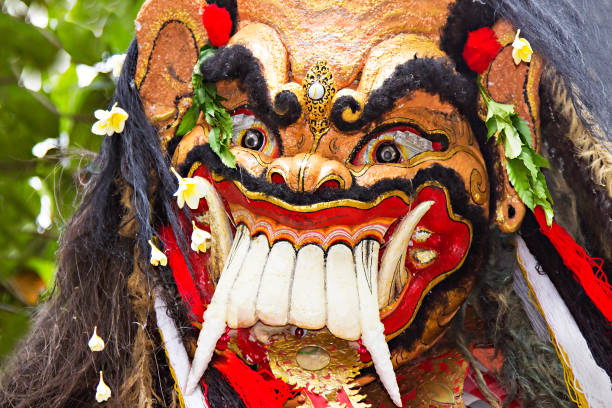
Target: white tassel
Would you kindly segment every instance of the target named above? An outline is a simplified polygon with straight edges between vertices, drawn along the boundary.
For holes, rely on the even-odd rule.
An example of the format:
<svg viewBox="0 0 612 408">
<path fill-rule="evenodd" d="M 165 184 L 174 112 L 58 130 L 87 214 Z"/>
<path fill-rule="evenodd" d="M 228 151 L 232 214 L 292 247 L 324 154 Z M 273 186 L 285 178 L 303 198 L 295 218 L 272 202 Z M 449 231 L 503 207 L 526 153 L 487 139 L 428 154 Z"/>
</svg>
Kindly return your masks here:
<svg viewBox="0 0 612 408">
<path fill-rule="evenodd" d="M 538 264 L 521 237 L 517 237 L 517 257 L 519 266 L 534 294 L 534 299 L 540 307 L 547 324 L 554 337 L 552 340 L 561 351 L 562 364 L 570 369 L 574 379 L 574 383 L 569 385 L 579 393 L 583 394 L 590 408 L 609 408 L 612 403 L 612 385 L 610 379 L 606 373 L 595 361 L 585 339 L 567 307 L 547 275 L 539 273 L 536 268 Z"/>
<path fill-rule="evenodd" d="M 196 388 L 191 394 L 186 394 L 186 387 L 187 377 L 191 367 L 188 355 L 174 321 L 168 316 L 167 307 L 161 296 L 156 292 L 154 299 L 154 307 L 156 315 L 158 328 L 160 329 L 164 345 L 166 349 L 170 365 L 176 377 L 177 384 L 181 393 L 185 408 L 208 408 L 203 394 L 200 388 Z"/>
</svg>

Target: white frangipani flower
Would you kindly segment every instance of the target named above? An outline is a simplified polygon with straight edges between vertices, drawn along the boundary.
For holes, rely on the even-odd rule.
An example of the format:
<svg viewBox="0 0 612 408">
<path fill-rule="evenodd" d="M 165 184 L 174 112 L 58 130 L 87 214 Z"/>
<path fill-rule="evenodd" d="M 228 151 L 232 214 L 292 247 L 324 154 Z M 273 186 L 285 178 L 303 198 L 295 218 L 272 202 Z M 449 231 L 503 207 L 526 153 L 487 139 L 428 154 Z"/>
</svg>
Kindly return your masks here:
<svg viewBox="0 0 612 408">
<path fill-rule="evenodd" d="M 110 110 L 96 110 L 94 114 L 98 120 L 91 128 L 93 134 L 105 136 L 103 135 L 111 136 L 115 133 L 119 133 L 123 132 L 126 121 L 129 117 L 128 113 L 123 109 L 117 106 L 116 102 Z"/>
<path fill-rule="evenodd" d="M 97 326 L 94 327 L 94 332 L 90 339 L 89 340 L 88 345 L 91 350 L 92 351 L 96 352 L 104 350 L 105 346 L 104 340 L 97 334 Z"/>
<path fill-rule="evenodd" d="M 200 252 L 205 253 L 210 246 L 211 234 L 208 232 L 197 227 L 194 220 L 192 221 L 193 229 L 191 237 L 191 249 L 195 252 Z"/>
<path fill-rule="evenodd" d="M 519 65 L 521 61 L 528 63 L 530 62 L 532 57 L 533 51 L 531 47 L 529 42 L 524 38 L 520 38 L 520 29 L 518 29 L 515 38 L 512 44 L 513 49 L 512 51 L 512 55 L 515 65 Z"/>
<path fill-rule="evenodd" d="M 171 170 L 177 178 L 180 185 L 174 195 L 177 199 L 178 207 L 182 209 L 186 203 L 189 208 L 193 210 L 198 208 L 200 199 L 204 198 L 206 194 L 206 186 L 202 181 L 202 177 L 186 178 L 181 177 L 175 169 L 171 167 Z"/>
<path fill-rule="evenodd" d="M 106 401 L 110 398 L 112 394 L 111 390 L 105 382 L 104 383 L 103 377 L 103 373 L 104 372 L 100 371 L 100 380 L 97 386 L 95 398 L 98 403 L 101 403 Z"/>
<path fill-rule="evenodd" d="M 165 266 L 167 265 L 167 258 L 165 254 L 158 248 L 155 246 L 151 240 L 147 241 L 151 247 L 151 252 L 150 261 L 151 265 L 156 266 L 160 265 Z"/>
</svg>

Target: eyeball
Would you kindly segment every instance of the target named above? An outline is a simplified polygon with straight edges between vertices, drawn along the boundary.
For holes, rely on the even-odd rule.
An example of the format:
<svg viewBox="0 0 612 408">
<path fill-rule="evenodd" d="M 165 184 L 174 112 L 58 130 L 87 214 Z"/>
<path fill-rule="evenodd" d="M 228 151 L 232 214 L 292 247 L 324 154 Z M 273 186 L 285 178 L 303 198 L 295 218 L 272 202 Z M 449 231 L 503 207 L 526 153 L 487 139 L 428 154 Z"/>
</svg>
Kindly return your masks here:
<svg viewBox="0 0 612 408">
<path fill-rule="evenodd" d="M 264 123 L 257 118 L 251 110 L 241 108 L 236 110 L 232 115 L 233 127 L 233 144 L 250 150 L 257 151 L 272 158 L 280 157 L 280 147 L 276 135 L 268 130 Z"/>
<path fill-rule="evenodd" d="M 260 150 L 263 145 L 265 141 L 265 136 L 261 130 L 257 129 L 247 129 L 243 135 L 241 141 L 241 145 L 246 148 L 254 150 Z"/>
<path fill-rule="evenodd" d="M 376 161 L 380 163 L 395 163 L 399 162 L 401 158 L 401 154 L 398 149 L 394 143 L 381 143 L 377 148 L 375 152 Z"/>
<path fill-rule="evenodd" d="M 413 157 L 421 153 L 440 150 L 439 143 L 433 142 L 426 138 L 421 136 L 419 132 L 412 128 L 407 126 L 399 126 L 374 134 L 354 156 L 351 162 L 356 165 L 365 164 L 374 164 L 378 163 L 382 164 L 403 163 L 408 161 Z"/>
</svg>

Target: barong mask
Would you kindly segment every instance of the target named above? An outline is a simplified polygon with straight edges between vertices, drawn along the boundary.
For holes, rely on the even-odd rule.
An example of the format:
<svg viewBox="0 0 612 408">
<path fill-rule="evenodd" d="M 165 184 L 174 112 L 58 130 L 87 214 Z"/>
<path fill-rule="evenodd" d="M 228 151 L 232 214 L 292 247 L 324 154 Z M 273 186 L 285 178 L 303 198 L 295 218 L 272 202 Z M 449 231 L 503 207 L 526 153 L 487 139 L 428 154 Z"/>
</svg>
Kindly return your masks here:
<svg viewBox="0 0 612 408">
<path fill-rule="evenodd" d="M 189 268 L 169 226 L 158 232 L 180 293 L 194 322 L 204 319 L 188 387 L 193 390 L 215 350 L 230 349 L 248 363 L 269 369 L 289 384 L 307 388 L 333 401 L 340 392 L 358 402 L 351 389 L 355 376 L 372 364 L 391 398 L 399 404 L 399 394 L 393 368 L 414 359 L 440 340 L 474 283 L 491 219 L 506 233 L 517 230 L 526 209 L 510 185 L 503 166 L 503 147 L 484 144 L 483 107 L 474 76 L 458 70 L 448 52 L 449 1 L 327 2 L 267 1 L 237 2 L 237 24 L 228 43 L 198 66 L 204 81 L 215 84 L 234 125 L 230 149 L 237 167 L 227 167 L 209 146 L 210 127 L 202 115 L 189 133 L 176 137 L 176 131 L 193 98 L 191 75 L 207 36 L 201 22 L 199 1 L 147 1 L 137 18 L 138 64 L 135 77 L 147 116 L 159 132 L 161 145 L 184 183 L 197 179 L 201 199 L 182 215 L 185 236 L 204 230 L 204 250 L 189 251 Z M 515 29 L 501 21 L 494 28 L 503 47 L 483 76 L 483 86 L 495 100 L 515 105 L 517 113 L 529 124 L 537 149 L 539 60 L 534 56 L 530 64 L 514 65 L 511 53 Z"/>
</svg>

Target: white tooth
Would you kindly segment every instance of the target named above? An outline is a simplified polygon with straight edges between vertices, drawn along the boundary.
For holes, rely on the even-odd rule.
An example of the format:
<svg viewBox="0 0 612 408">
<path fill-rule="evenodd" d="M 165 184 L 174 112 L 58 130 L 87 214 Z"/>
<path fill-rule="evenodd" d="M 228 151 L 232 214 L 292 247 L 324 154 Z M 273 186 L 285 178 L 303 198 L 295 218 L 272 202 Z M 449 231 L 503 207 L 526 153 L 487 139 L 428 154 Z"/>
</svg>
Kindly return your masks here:
<svg viewBox="0 0 612 408">
<path fill-rule="evenodd" d="M 433 201 L 427 201 L 420 204 L 409 212 L 402 220 L 393 234 L 390 239 L 381 261 L 381 265 L 378 278 L 378 304 L 380 309 L 386 306 L 392 299 L 392 293 L 395 288 L 395 278 L 399 279 L 403 282 L 402 286 L 407 283 L 407 272 L 405 269 L 405 258 L 407 249 L 414 230 L 420 220 L 434 203 Z"/>
<path fill-rule="evenodd" d="M 379 322 L 379 329 L 362 333 L 362 342 L 370 354 L 376 371 L 382 383 L 393 402 L 399 407 L 403 407 L 396 377 L 390 357 L 390 352 L 384 336 L 384 328 L 383 324 Z"/>
<path fill-rule="evenodd" d="M 274 244 L 270 252 L 263 272 L 256 305 L 256 310 L 257 316 L 263 323 L 273 326 L 287 325 L 289 308 L 291 284 L 296 257 L 292 244 L 286 241 L 282 241 Z"/>
<path fill-rule="evenodd" d="M 313 330 L 320 329 L 325 326 L 326 320 L 325 272 L 325 262 L 323 249 L 315 245 L 307 245 L 298 251 L 292 288 L 291 305 L 289 317 L 289 323 L 302 328 Z"/>
<path fill-rule="evenodd" d="M 380 320 L 377 296 L 377 276 L 378 256 L 380 245 L 376 240 L 362 240 L 354 250 L 359 300 L 360 316 L 362 331 L 362 342 L 370 354 L 377 373 L 383 385 L 394 403 L 402 407 L 397 381 L 390 358 L 390 354 L 384 333 L 384 327 Z"/>
<path fill-rule="evenodd" d="M 336 244 L 329 248 L 326 260 L 327 308 L 327 327 L 334 336 L 347 340 L 358 340 L 360 336 L 361 332 L 360 320 L 358 315 L 359 305 L 359 301 L 353 254 L 350 248 L 343 244 Z"/>
<path fill-rule="evenodd" d="M 253 326 L 256 322 L 255 306 L 261 278 L 270 249 L 269 248 L 267 237 L 263 234 L 258 236 L 252 241 L 246 258 L 248 261 L 244 262 L 233 286 L 229 299 L 227 314 L 227 323 L 230 328 L 241 328 Z"/>
<path fill-rule="evenodd" d="M 198 177 L 205 188 L 205 197 L 208 207 L 208 217 L 211 233 L 211 254 L 208 268 L 212 278 L 215 283 L 218 279 L 230 250 L 232 243 L 232 238 L 231 225 L 228 219 L 222 199 L 210 182 L 204 178 Z"/>
<path fill-rule="evenodd" d="M 187 381 L 186 393 L 191 394 L 196 388 L 210 361 L 217 342 L 224 333 L 226 326 L 226 315 L 228 298 L 235 279 L 240 270 L 250 245 L 250 234 L 248 230 L 244 225 L 240 225 L 237 229 L 235 238 L 228 258 L 223 271 L 221 274 L 211 301 L 203 315 L 204 319 L 197 343 L 197 347 Z"/>
<path fill-rule="evenodd" d="M 362 330 L 364 332 L 377 329 L 380 322 L 377 298 L 377 279 L 378 259 L 380 244 L 376 241 L 371 239 L 367 239 L 360 242 L 356 247 L 354 251 L 355 265 L 359 298 L 360 314 Z"/>
</svg>

